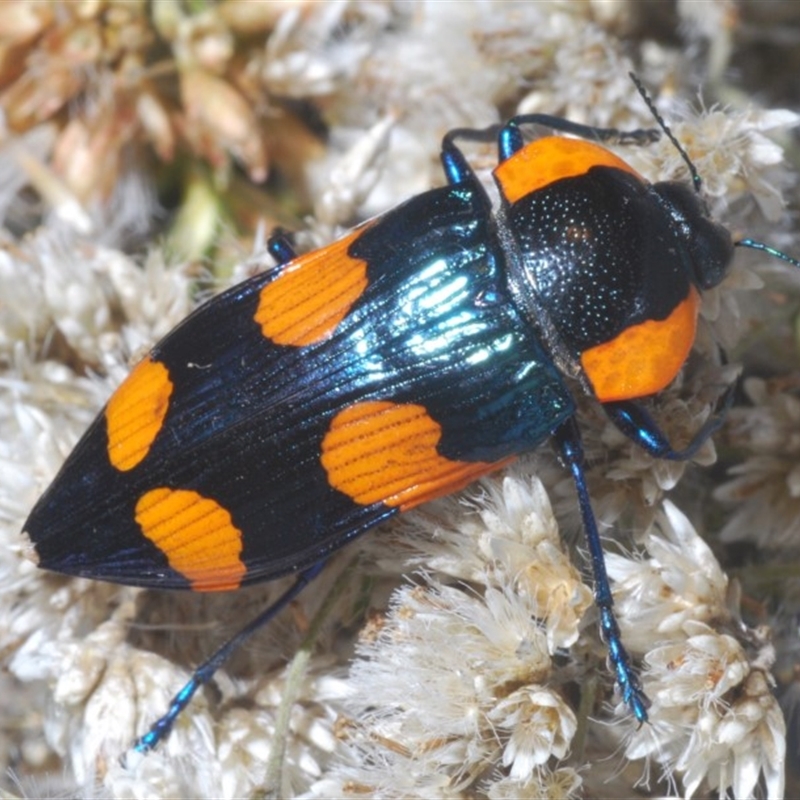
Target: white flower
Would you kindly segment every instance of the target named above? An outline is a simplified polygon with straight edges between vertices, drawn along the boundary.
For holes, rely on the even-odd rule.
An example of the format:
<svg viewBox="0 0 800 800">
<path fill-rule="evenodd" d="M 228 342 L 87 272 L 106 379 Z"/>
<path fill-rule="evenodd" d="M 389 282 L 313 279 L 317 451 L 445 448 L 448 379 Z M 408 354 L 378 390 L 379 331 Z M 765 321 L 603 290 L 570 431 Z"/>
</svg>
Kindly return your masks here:
<svg viewBox="0 0 800 800">
<path fill-rule="evenodd" d="M 521 780 L 510 777 L 501 778 L 490 783 L 486 789 L 487 797 L 491 800 L 568 800 L 586 796 L 581 791 L 582 781 L 581 777 L 575 769 L 568 767 L 563 767 L 552 771 L 546 770 L 533 770 L 526 778 Z"/>
<path fill-rule="evenodd" d="M 354 694 L 349 703 L 358 767 L 348 766 L 347 774 L 364 785 L 403 786 L 409 791 L 425 791 L 433 775 L 449 776 L 450 786 L 466 786 L 495 764 L 501 747 L 505 747 L 504 764 L 516 764 L 514 775 L 528 765 L 544 763 L 550 754 L 563 757 L 574 729 L 574 716 L 569 708 L 544 686 L 551 673 L 546 639 L 523 597 L 490 589 L 482 599 L 464 590 L 434 585 L 430 590 L 405 588 L 397 593 L 391 614 L 375 640 L 362 642 L 360 656 L 350 672 Z M 536 710 L 537 723 L 547 719 L 552 731 L 532 732 L 521 711 Z M 512 687 L 531 687 L 518 690 L 514 700 Z"/>
<path fill-rule="evenodd" d="M 577 727 L 576 716 L 560 696 L 548 689 L 536 687 L 527 687 L 513 693 L 496 705 L 489 715 L 490 719 L 495 722 L 502 736 L 509 736 L 504 748 L 502 762 L 505 767 L 510 767 L 510 778 L 518 780 L 526 779 L 536 768 L 547 763 L 550 758 L 563 759 L 567 754 Z"/>
<path fill-rule="evenodd" d="M 665 774 L 682 773 L 685 790 L 690 797 L 704 780 L 723 794 L 731 787 L 736 797 L 751 797 L 761 777 L 770 797 L 781 797 L 785 756 L 785 725 L 772 691 L 769 671 L 774 661 L 774 649 L 757 631 L 744 634 L 726 577 L 707 545 L 701 540 L 687 518 L 667 501 L 657 517 L 657 530 L 644 537 L 648 557 L 640 560 L 607 554 L 608 571 L 614 582 L 615 600 L 624 642 L 633 653 L 646 654 L 642 688 L 653 703 L 648 712 L 651 723 L 632 732 L 626 754 L 629 758 L 653 758 L 661 764 Z M 742 644 L 750 645 L 755 641 L 759 649 L 751 656 Z M 743 644 L 730 633 L 740 634 Z"/>
<path fill-rule="evenodd" d="M 741 645 L 731 636 L 720 634 L 698 623 L 689 629 L 694 631 L 686 640 L 658 648 L 648 654 L 644 685 L 653 704 L 649 711 L 653 725 L 643 726 L 632 735 L 625 754 L 630 758 L 652 757 L 659 761 L 670 775 L 674 769 L 682 773 L 686 796 L 693 796 L 704 779 L 724 797 L 729 788 L 738 799 L 754 797 L 759 780 L 763 779 L 767 797 L 779 800 L 783 795 L 785 760 L 785 722 L 771 688 L 771 680 L 764 670 L 773 663 L 769 648 L 754 659 L 749 659 Z"/>
<path fill-rule="evenodd" d="M 420 564 L 456 578 L 498 588 L 525 596 L 531 613 L 544 623 L 550 652 L 569 646 L 577 640 L 583 615 L 593 602 L 591 591 L 565 551 L 547 494 L 539 478 L 521 476 L 518 469 L 511 469 L 501 481 L 490 479 L 480 483 L 470 503 L 476 513 L 466 515 L 464 498 L 445 498 L 408 515 L 400 521 L 393 534 L 398 536 L 397 551 L 406 556 L 397 568 L 405 572 L 409 565 Z M 409 543 L 420 553 L 408 556 Z"/>
<path fill-rule="evenodd" d="M 685 624 L 701 621 L 712 623 L 731 618 L 728 606 L 728 580 L 709 548 L 699 536 L 687 518 L 670 501 L 663 501 L 663 511 L 656 514 L 656 530 L 643 536 L 642 542 L 649 556 L 643 559 L 629 558 L 612 553 L 605 554 L 608 572 L 613 581 L 617 612 L 624 642 L 633 653 L 644 654 L 660 642 L 685 638 Z"/>
<path fill-rule="evenodd" d="M 733 467 L 729 473 L 735 477 L 715 490 L 714 498 L 736 509 L 721 532 L 721 539 L 727 542 L 752 541 L 765 551 L 793 551 L 800 547 L 800 467 L 797 462 L 800 451 L 800 400 L 793 394 L 786 392 L 779 381 L 771 384 L 759 379 L 748 379 L 744 385 L 753 406 L 735 408 L 731 411 L 727 431 L 731 444 L 747 449 L 752 455 L 742 463 Z"/>
</svg>

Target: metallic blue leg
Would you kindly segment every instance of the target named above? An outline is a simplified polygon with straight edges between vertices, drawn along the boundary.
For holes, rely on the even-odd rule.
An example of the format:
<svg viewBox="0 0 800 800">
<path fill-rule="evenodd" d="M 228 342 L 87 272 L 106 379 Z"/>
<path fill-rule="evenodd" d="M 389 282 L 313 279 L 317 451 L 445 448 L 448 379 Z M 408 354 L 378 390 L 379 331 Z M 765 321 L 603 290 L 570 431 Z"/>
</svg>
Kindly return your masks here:
<svg viewBox="0 0 800 800">
<path fill-rule="evenodd" d="M 451 185 L 461 183 L 474 178 L 474 173 L 462 152 L 458 148 L 454 143 L 453 138 L 449 134 L 444 137 L 441 154 L 440 158 L 448 181 Z"/>
<path fill-rule="evenodd" d="M 613 128 L 598 128 L 584 125 L 546 114 L 527 114 L 514 117 L 504 124 L 496 124 L 483 129 L 473 129 L 463 128 L 451 130 L 444 136 L 442 148 L 442 158 L 448 179 L 452 183 L 458 182 L 455 176 L 463 176 L 466 162 L 454 142 L 458 139 L 480 142 L 489 142 L 497 140 L 498 144 L 500 162 L 505 161 L 524 146 L 525 142 L 520 127 L 524 126 L 537 125 L 592 141 L 642 145 L 657 141 L 661 135 L 661 131 L 657 129 L 639 129 L 631 131 L 623 131 Z"/>
<path fill-rule="evenodd" d="M 634 401 L 624 401 L 604 403 L 603 407 L 608 416 L 621 432 L 653 457 L 670 460 L 690 460 L 703 444 L 720 428 L 732 403 L 735 386 L 731 385 L 719 400 L 716 411 L 695 434 L 687 446 L 679 450 L 674 449 L 651 415 L 644 408 Z"/>
<path fill-rule="evenodd" d="M 269 253 L 275 260 L 279 267 L 295 258 L 297 255 L 287 238 L 283 230 L 277 228 L 269 238 L 267 242 L 267 249 Z"/>
<path fill-rule="evenodd" d="M 661 131 L 657 129 L 638 129 L 626 132 L 615 128 L 599 128 L 580 124 L 546 114 L 526 114 L 513 117 L 500 130 L 498 139 L 500 160 L 504 161 L 524 146 L 524 140 L 519 128 L 522 126 L 537 125 L 592 141 L 642 145 L 654 142 L 660 139 Z"/>
<path fill-rule="evenodd" d="M 585 480 L 583 447 L 578 426 L 572 417 L 561 425 L 554 434 L 563 459 L 571 471 L 576 488 L 585 532 L 590 554 L 595 586 L 595 601 L 599 611 L 601 634 L 608 648 L 609 657 L 620 691 L 625 702 L 640 723 L 647 722 L 647 708 L 650 703 L 641 688 L 630 658 L 622 643 L 619 629 L 613 610 L 613 600 L 606 569 L 603 551 Z"/>
<path fill-rule="evenodd" d="M 133 750 L 145 754 L 153 749 L 169 735 L 177 718 L 187 706 L 197 691 L 212 678 L 214 674 L 237 648 L 241 645 L 257 630 L 272 619 L 298 595 L 322 570 L 325 562 L 320 562 L 315 566 L 300 573 L 290 588 L 277 600 L 220 647 L 215 653 L 196 669 L 191 678 L 173 698 L 166 713 L 152 725 L 150 729 L 133 744 Z"/>
</svg>

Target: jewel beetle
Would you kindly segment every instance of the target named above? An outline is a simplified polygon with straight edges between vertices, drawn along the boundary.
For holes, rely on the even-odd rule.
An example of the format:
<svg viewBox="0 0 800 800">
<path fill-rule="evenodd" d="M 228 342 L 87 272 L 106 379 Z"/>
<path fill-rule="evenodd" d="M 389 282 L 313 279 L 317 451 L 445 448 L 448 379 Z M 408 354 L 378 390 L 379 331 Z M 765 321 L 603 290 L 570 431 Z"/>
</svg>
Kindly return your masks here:
<svg viewBox="0 0 800 800">
<path fill-rule="evenodd" d="M 620 693 L 637 720 L 646 721 L 648 704 L 618 631 L 602 550 L 584 474 L 584 457 L 568 377 L 594 397 L 623 434 L 657 458 L 689 459 L 720 423 L 721 413 L 711 417 L 683 450 L 675 450 L 637 399 L 660 392 L 677 375 L 693 344 L 701 292 L 723 280 L 736 244 L 759 248 L 799 265 L 787 256 L 749 238 L 735 243 L 726 229 L 712 220 L 700 194 L 700 177 L 637 81 L 647 105 L 690 169 L 692 183 L 648 182 L 601 142 L 652 142 L 660 130 L 621 131 L 594 128 L 542 114 L 523 115 L 484 130 L 456 129 L 444 136 L 441 158 L 448 184 L 411 199 L 320 250 L 298 256 L 280 233 L 268 242 L 277 265 L 219 295 L 195 311 L 136 365 L 76 447 L 24 526 L 38 565 L 57 572 L 138 586 L 221 592 L 297 572 L 297 578 L 284 595 L 205 661 L 135 748 L 144 753 L 168 735 L 178 715 L 238 644 L 287 604 L 319 572 L 328 556 L 350 540 L 396 514 L 458 489 L 553 437 L 574 481 L 590 554 L 601 631 Z M 456 143 L 460 140 L 491 141 L 498 141 L 497 208 Z M 522 130 L 535 124 L 553 133 L 526 143 Z"/>
</svg>

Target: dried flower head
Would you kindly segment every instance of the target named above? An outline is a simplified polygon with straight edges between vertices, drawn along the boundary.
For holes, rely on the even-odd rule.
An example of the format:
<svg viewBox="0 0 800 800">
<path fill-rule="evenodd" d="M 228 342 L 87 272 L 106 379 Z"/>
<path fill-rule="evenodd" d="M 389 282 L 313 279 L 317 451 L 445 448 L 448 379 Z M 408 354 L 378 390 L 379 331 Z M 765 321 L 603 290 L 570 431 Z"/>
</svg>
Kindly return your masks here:
<svg viewBox="0 0 800 800">
<path fill-rule="evenodd" d="M 745 461 L 731 468 L 732 479 L 715 489 L 715 498 L 735 510 L 719 535 L 724 542 L 751 541 L 766 550 L 798 553 L 800 549 L 800 466 L 797 461 L 800 450 L 800 434 L 797 429 L 800 418 L 800 401 L 796 394 L 797 386 L 784 380 L 769 382 L 751 377 L 743 383 L 751 405 L 736 408 L 731 411 L 727 434 L 729 443 L 751 454 Z"/>
<path fill-rule="evenodd" d="M 647 535 L 648 558 L 640 561 L 609 556 L 609 572 L 615 579 L 622 633 L 633 652 L 645 653 L 644 688 L 650 698 L 652 726 L 643 726 L 632 733 L 625 754 L 630 758 L 650 757 L 658 761 L 668 777 L 680 773 L 686 796 L 695 794 L 703 780 L 723 794 L 731 788 L 737 797 L 751 797 L 761 780 L 770 799 L 783 796 L 785 759 L 785 722 L 771 689 L 773 682 L 769 672 L 774 663 L 774 649 L 761 631 L 748 631 L 739 621 L 734 597 L 728 597 L 727 579 L 713 555 L 683 514 L 667 502 L 658 524 L 661 533 Z"/>
<path fill-rule="evenodd" d="M 237 0 L 195 7 L 171 1 L 151 5 L 141 0 L 73 3 L 8 1 L 4 7 L 0 101 L 5 123 L 0 142 L 0 159 L 15 176 L 15 199 L 23 187 L 33 188 L 48 207 L 81 231 L 109 238 L 109 228 L 121 235 L 151 230 L 158 211 L 152 186 L 169 184 L 172 194 L 185 194 L 201 173 L 188 160 L 202 161 L 211 169 L 204 182 L 212 188 L 218 217 L 222 206 L 241 228 L 252 228 L 254 206 L 271 221 L 278 218 L 277 204 L 262 191 L 245 189 L 236 175 L 234 165 L 241 165 L 252 183 L 261 183 L 268 177 L 272 152 L 295 171 L 285 171 L 299 196 L 305 194 L 303 165 L 321 154 L 321 146 L 307 119 L 288 98 L 315 98 L 332 92 L 345 71 L 352 71 L 367 52 L 334 44 L 334 31 L 348 21 L 358 31 L 369 23 L 340 4 L 326 11 L 297 3 L 244 3 Z M 309 64 L 300 51 L 312 33 L 321 47 L 316 65 Z M 226 194 L 231 184 L 249 192 L 251 204 L 248 208 Z M 181 169 L 166 169 L 177 158 Z"/>
</svg>

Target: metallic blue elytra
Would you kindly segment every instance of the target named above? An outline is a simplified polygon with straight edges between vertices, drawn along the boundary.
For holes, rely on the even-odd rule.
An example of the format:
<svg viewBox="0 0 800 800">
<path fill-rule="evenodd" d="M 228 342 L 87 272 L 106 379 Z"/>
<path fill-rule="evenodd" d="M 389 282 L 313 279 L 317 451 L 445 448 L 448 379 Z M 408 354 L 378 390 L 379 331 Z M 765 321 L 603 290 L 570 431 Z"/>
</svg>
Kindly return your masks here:
<svg viewBox="0 0 800 800">
<path fill-rule="evenodd" d="M 258 333 L 254 319 L 261 289 L 280 277 L 280 269 L 260 274 L 226 292 L 198 310 L 153 349 L 152 358 L 167 367 L 175 387 L 165 425 L 170 435 L 157 438 L 141 467 L 124 473 L 109 469 L 104 418 L 96 420 L 26 524 L 42 566 L 72 574 L 142 586 L 188 588 L 188 582 L 143 534 L 135 519 L 136 499 L 155 485 L 194 490 L 229 510 L 235 526 L 245 532 L 241 557 L 247 569 L 242 584 L 259 582 L 309 566 L 350 538 L 400 510 L 380 503 L 360 505 L 331 488 L 320 460 L 320 442 L 336 414 L 360 401 L 381 400 L 422 405 L 442 426 L 439 454 L 458 461 L 496 461 L 532 449 L 574 412 L 574 401 L 541 340 L 515 309 L 507 289 L 502 256 L 484 191 L 471 174 L 458 184 L 414 198 L 363 230 L 347 254 L 367 263 L 367 287 L 330 339 L 307 347 L 277 347 Z M 83 532 L 76 548 L 75 531 Z"/>
</svg>

